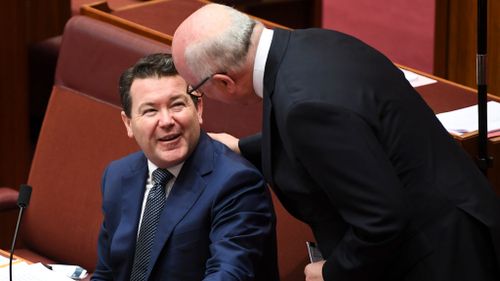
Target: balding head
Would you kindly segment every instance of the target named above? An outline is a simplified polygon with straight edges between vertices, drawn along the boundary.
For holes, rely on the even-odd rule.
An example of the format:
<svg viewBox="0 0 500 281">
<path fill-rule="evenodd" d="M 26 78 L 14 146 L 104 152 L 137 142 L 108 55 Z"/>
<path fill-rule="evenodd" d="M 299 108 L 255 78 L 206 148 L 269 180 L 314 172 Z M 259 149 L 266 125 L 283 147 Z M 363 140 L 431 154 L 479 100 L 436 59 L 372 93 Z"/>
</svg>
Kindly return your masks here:
<svg viewBox="0 0 500 281">
<path fill-rule="evenodd" d="M 174 58 L 174 63 L 182 69 L 181 75 L 188 73 L 189 79 L 200 80 L 203 74 L 209 75 L 207 69 L 203 71 L 197 69 L 199 68 L 207 68 L 206 63 L 199 65 L 203 59 L 198 63 L 193 63 L 193 61 L 203 55 L 207 56 L 205 46 L 209 42 L 217 39 L 230 23 L 230 18 L 226 10 L 226 6 L 215 4 L 209 4 L 196 11 L 183 21 L 175 32 L 172 47 L 172 51 Z M 194 67 L 196 69 L 190 69 Z"/>
<path fill-rule="evenodd" d="M 227 6 L 216 4 L 209 4 L 199 9 L 182 22 L 176 31 L 173 38 L 172 51 L 174 62 L 180 74 L 191 84 L 195 84 L 216 73 L 233 74 L 243 71 L 247 68 L 250 60 L 253 64 L 253 58 L 249 59 L 249 51 L 252 45 L 257 43 L 258 38 L 253 38 L 252 35 L 257 22 L 249 17 L 245 14 Z"/>
</svg>

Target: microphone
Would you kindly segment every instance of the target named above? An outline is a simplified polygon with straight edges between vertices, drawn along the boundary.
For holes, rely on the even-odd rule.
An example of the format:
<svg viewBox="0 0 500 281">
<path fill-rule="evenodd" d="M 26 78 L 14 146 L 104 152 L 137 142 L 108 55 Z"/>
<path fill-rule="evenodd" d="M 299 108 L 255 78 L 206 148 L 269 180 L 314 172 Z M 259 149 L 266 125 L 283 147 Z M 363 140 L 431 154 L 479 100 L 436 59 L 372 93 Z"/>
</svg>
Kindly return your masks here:
<svg viewBox="0 0 500 281">
<path fill-rule="evenodd" d="M 19 228 L 20 227 L 20 223 L 24 209 L 28 207 L 31 195 L 32 190 L 31 186 L 25 184 L 21 184 L 20 187 L 17 203 L 18 207 L 20 208 L 16 226 L 15 229 L 14 235 L 10 251 L 9 266 L 9 275 L 10 281 L 12 281 L 12 263 L 15 245 Z"/>
</svg>

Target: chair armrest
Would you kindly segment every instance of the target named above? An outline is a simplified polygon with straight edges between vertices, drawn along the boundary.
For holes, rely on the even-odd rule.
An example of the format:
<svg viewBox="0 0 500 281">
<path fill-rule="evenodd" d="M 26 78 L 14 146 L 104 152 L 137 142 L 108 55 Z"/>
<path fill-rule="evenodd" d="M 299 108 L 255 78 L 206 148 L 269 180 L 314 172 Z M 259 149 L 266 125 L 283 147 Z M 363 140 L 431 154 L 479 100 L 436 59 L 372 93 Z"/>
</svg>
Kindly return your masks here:
<svg viewBox="0 0 500 281">
<path fill-rule="evenodd" d="M 18 191 L 15 190 L 11 188 L 5 187 L 0 187 L 0 211 L 8 210 L 16 208 L 17 206 Z"/>
</svg>

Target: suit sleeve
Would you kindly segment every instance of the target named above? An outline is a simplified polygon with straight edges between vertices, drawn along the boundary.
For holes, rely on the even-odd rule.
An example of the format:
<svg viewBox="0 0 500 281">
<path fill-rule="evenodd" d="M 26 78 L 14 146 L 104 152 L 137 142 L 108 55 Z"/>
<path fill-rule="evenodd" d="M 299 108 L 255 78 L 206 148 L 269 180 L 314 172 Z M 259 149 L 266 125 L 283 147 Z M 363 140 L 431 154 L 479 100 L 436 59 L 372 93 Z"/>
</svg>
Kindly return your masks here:
<svg viewBox="0 0 500 281">
<path fill-rule="evenodd" d="M 255 272 L 262 272 L 261 264 L 264 257 L 270 257 L 263 252 L 273 253 L 275 248 L 275 229 L 275 218 L 271 200 L 264 182 L 256 170 L 253 169 L 232 174 L 227 180 L 226 186 L 216 199 L 212 212 L 211 232 L 209 236 L 211 243 L 209 247 L 211 254 L 207 262 L 205 281 L 212 280 L 224 281 L 237 280 L 256 280 Z M 273 276 L 266 278 L 259 280 L 275 280 Z M 272 263 L 271 267 L 276 266 Z"/>
<path fill-rule="evenodd" d="M 98 259 L 95 271 L 91 277 L 91 281 L 109 281 L 113 280 L 111 268 L 109 265 L 109 239 L 108 233 L 106 227 L 106 223 L 105 218 L 101 225 L 98 238 Z M 104 183 L 106 178 L 107 170 L 104 173 L 102 181 L 102 195 L 104 198 Z"/>
<path fill-rule="evenodd" d="M 253 135 L 240 139 L 238 145 L 242 155 L 244 157 L 249 161 L 262 172 L 261 153 L 261 133 Z"/>
<path fill-rule="evenodd" d="M 383 146 L 376 137 L 374 129 L 359 115 L 349 110 L 325 103 L 309 102 L 295 105 L 290 112 L 286 120 L 286 130 L 291 146 L 292 152 L 305 170 L 314 180 L 350 226 L 323 266 L 323 275 L 325 280 L 376 280 L 383 271 L 387 270 L 386 266 L 394 256 L 401 243 L 401 237 L 408 223 L 408 212 L 402 184 L 397 176 L 389 158 L 384 150 L 389 148 Z"/>
</svg>

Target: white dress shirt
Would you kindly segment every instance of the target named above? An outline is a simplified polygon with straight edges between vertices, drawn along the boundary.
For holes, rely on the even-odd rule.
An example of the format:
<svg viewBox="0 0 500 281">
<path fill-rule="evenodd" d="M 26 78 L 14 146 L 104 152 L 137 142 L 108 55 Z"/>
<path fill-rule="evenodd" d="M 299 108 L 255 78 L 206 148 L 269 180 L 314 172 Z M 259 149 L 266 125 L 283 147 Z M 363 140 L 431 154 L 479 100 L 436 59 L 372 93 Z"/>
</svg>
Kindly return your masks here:
<svg viewBox="0 0 500 281">
<path fill-rule="evenodd" d="M 263 91 L 264 75 L 265 67 L 272 40 L 274 31 L 270 29 L 264 28 L 259 39 L 254 63 L 253 76 L 253 85 L 255 93 L 261 98 L 263 98 Z"/>
</svg>

